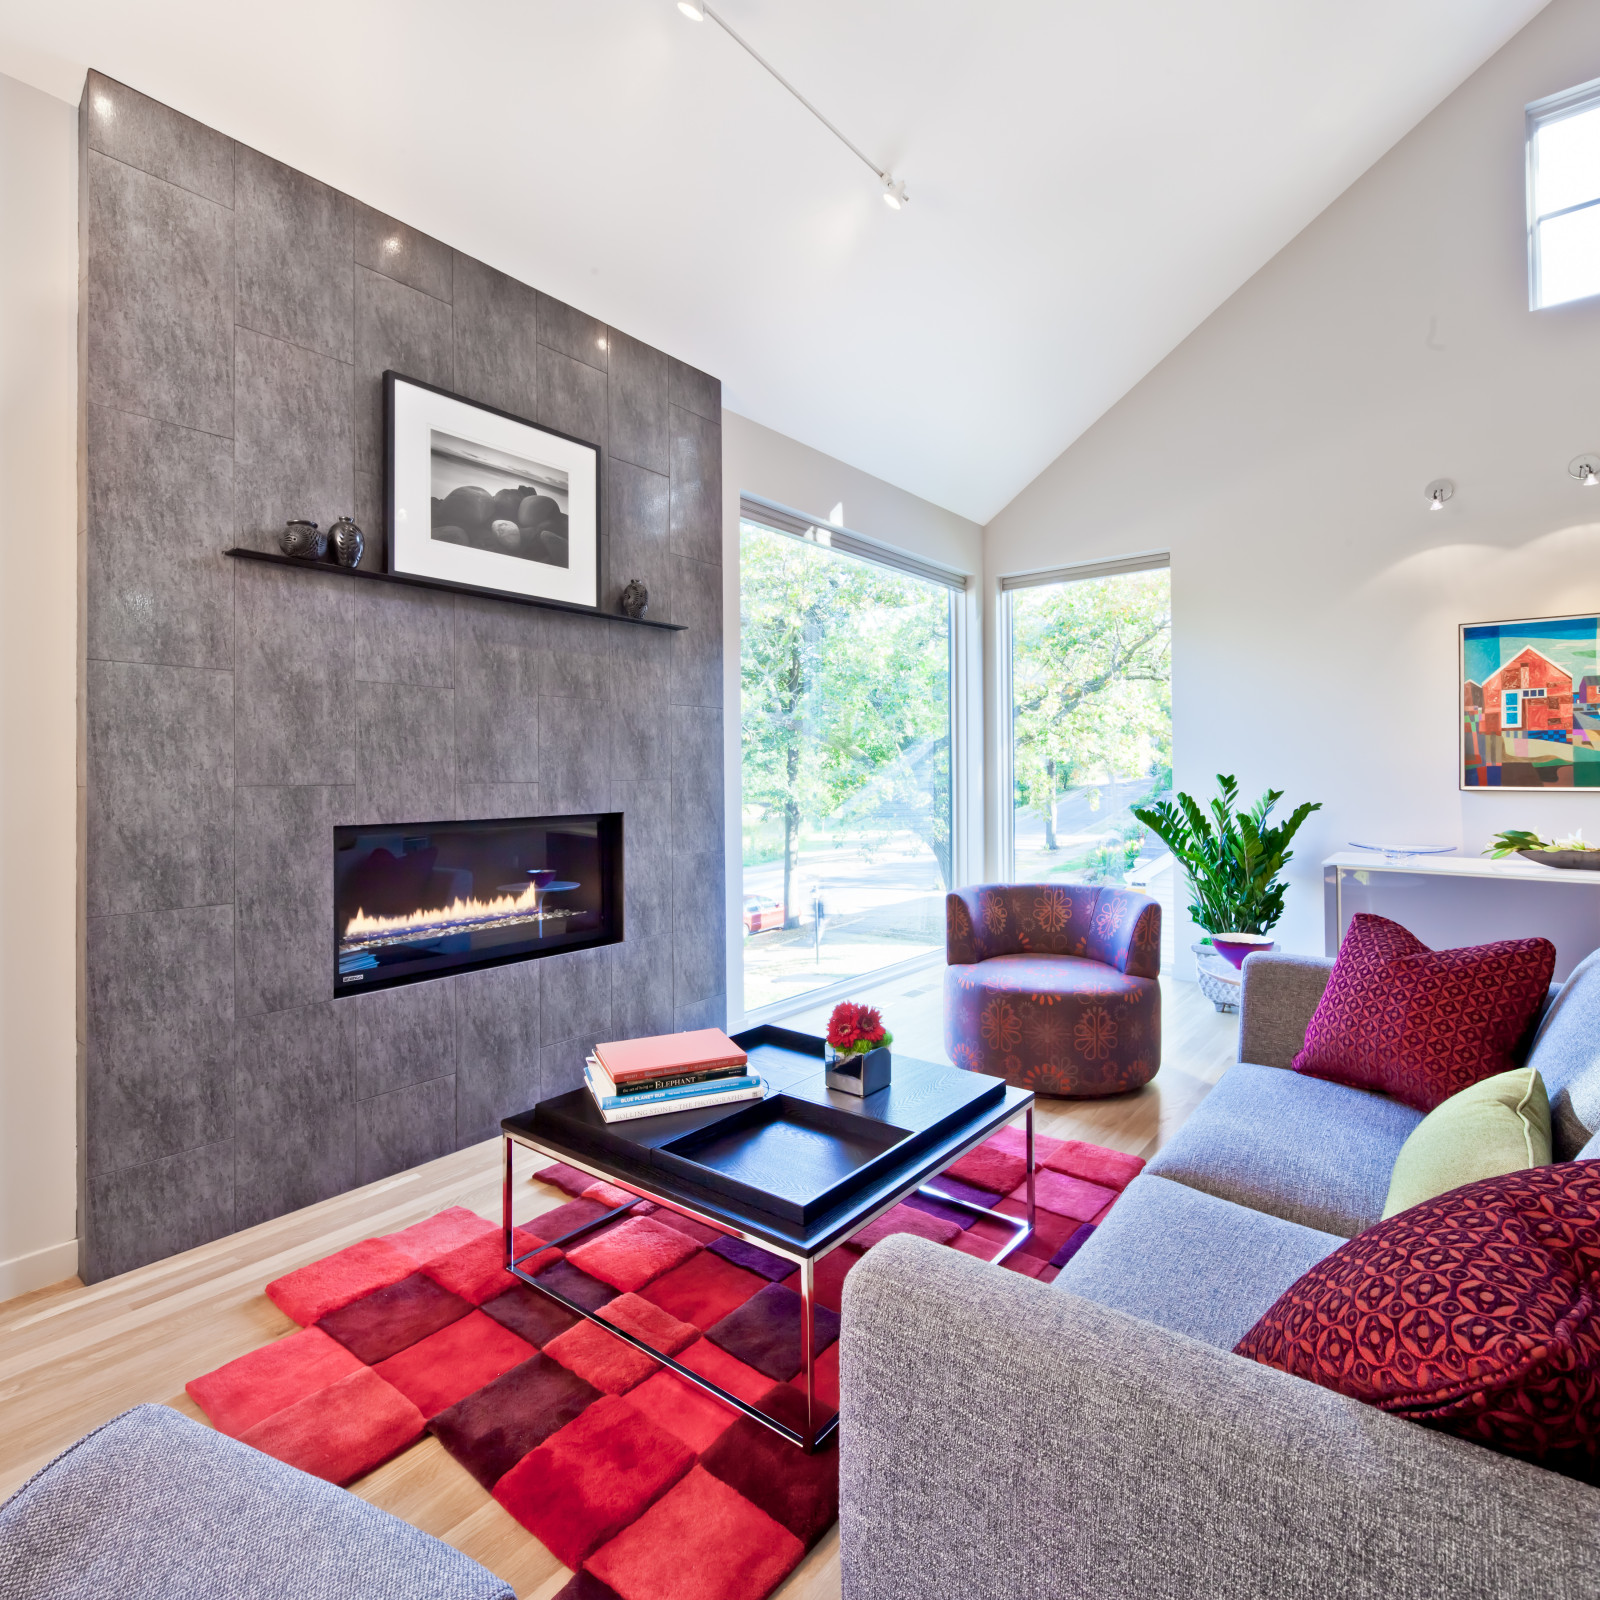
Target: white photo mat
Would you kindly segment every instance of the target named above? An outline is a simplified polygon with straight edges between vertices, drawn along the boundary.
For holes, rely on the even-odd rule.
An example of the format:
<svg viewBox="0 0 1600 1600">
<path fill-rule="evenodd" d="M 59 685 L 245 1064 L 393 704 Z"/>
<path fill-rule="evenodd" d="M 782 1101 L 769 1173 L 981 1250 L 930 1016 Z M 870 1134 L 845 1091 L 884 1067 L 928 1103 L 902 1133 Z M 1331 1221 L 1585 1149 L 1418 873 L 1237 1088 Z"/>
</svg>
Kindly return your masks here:
<svg viewBox="0 0 1600 1600">
<path fill-rule="evenodd" d="M 387 563 L 389 571 L 593 607 L 599 603 L 597 448 L 390 373 L 390 520 Z M 568 564 L 565 568 L 432 538 L 432 442 L 435 431 L 557 468 L 568 474 Z"/>
</svg>

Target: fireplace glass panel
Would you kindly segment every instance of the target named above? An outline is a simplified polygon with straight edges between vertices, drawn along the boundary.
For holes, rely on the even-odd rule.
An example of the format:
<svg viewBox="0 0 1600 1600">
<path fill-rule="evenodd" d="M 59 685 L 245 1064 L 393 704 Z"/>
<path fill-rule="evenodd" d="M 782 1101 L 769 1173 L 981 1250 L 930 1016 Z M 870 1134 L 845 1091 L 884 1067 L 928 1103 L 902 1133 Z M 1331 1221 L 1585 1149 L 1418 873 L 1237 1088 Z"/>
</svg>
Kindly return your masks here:
<svg viewBox="0 0 1600 1600">
<path fill-rule="evenodd" d="M 620 812 L 576 816 L 335 828 L 334 844 L 335 992 L 336 996 L 574 949 L 618 942 L 622 936 L 622 818 Z"/>
</svg>

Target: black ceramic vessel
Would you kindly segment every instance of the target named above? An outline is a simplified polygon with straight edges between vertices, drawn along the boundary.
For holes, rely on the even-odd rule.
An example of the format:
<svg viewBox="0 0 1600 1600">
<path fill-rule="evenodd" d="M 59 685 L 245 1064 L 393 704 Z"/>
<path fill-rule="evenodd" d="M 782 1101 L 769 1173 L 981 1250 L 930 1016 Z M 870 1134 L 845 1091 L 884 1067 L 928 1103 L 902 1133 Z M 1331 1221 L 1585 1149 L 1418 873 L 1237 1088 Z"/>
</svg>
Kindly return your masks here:
<svg viewBox="0 0 1600 1600">
<path fill-rule="evenodd" d="M 343 567 L 352 568 L 358 566 L 364 552 L 365 540 L 363 532 L 347 514 L 338 520 L 329 531 L 335 561 Z"/>
</svg>

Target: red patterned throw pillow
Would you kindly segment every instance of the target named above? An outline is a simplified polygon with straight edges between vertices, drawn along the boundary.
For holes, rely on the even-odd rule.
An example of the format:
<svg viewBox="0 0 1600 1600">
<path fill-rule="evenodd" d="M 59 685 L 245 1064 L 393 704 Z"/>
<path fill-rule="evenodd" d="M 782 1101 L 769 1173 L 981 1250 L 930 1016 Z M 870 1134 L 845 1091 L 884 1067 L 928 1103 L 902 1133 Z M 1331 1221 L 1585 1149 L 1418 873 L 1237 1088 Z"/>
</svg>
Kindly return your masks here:
<svg viewBox="0 0 1600 1600">
<path fill-rule="evenodd" d="M 1545 938 L 1510 940 L 1480 946 L 1434 951 L 1397 923 L 1368 913 L 1353 916 L 1327 985 L 1292 1064 L 1297 1072 L 1354 1087 L 1386 1093 L 1424 1113 L 1473 1083 L 1517 1066 L 1516 1052 L 1537 1015 L 1553 974 L 1555 947 Z"/>
<path fill-rule="evenodd" d="M 1600 1160 L 1529 1169 L 1469 1184 L 1382 1221 L 1324 1258 L 1284 1293 L 1236 1347 L 1237 1353 L 1404 1417 L 1534 1460 L 1557 1456 L 1563 1465 L 1593 1463 L 1600 1431 Z"/>
</svg>

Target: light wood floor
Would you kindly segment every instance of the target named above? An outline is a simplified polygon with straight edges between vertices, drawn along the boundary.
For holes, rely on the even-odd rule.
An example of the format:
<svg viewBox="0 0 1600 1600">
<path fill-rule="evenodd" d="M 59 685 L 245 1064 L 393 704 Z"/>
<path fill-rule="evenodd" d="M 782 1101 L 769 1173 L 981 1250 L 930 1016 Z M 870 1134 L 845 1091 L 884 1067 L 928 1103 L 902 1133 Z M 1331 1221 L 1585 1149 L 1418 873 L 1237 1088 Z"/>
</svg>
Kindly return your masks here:
<svg viewBox="0 0 1600 1600">
<path fill-rule="evenodd" d="M 182 1390 L 186 1381 L 295 1329 L 261 1292 L 265 1282 L 360 1239 L 398 1229 L 456 1203 L 500 1220 L 500 1144 L 492 1141 L 93 1287 L 72 1279 L 0 1305 L 0 1499 L 87 1430 L 139 1402 L 163 1402 L 204 1421 Z M 1164 980 L 1164 1065 L 1154 1081 L 1135 1094 L 1102 1101 L 1043 1101 L 1035 1124 L 1041 1133 L 1087 1140 L 1148 1157 L 1180 1126 L 1234 1057 L 1238 1019 L 1215 1013 L 1193 984 Z M 572 1576 L 429 1437 L 352 1487 L 357 1494 L 464 1551 L 507 1581 L 522 1600 L 546 1600 Z M 818 1545 L 779 1591 L 784 1600 L 836 1600 L 840 1592 L 837 1529 Z M 566 1196 L 532 1179 L 530 1158 L 518 1172 L 519 1221 L 565 1201 Z"/>
</svg>

